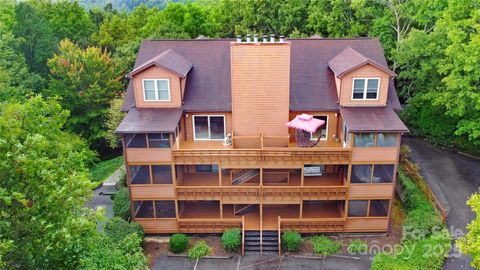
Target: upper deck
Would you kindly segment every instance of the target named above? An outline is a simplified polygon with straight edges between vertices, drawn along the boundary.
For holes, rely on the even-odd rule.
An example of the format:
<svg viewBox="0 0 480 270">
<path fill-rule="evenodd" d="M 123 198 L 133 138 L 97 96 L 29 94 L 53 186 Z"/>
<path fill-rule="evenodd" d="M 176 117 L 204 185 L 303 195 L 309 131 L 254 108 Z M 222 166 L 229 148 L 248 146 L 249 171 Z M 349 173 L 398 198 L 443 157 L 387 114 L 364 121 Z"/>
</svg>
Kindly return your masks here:
<svg viewBox="0 0 480 270">
<path fill-rule="evenodd" d="M 278 164 L 287 165 L 318 164 L 348 164 L 351 153 L 351 149 L 347 147 L 344 148 L 340 142 L 330 141 L 321 141 L 316 146 L 310 147 L 298 147 L 295 142 L 290 142 L 289 136 L 264 136 L 260 134 L 259 136 L 252 136 L 232 137 L 233 143 L 229 146 L 224 146 L 221 141 L 183 141 L 177 145 L 172 149 L 172 156 L 176 164 L 208 164 L 222 162 L 222 165 L 231 166 L 236 166 L 255 165 L 261 162 L 264 165 L 274 165 Z"/>
</svg>

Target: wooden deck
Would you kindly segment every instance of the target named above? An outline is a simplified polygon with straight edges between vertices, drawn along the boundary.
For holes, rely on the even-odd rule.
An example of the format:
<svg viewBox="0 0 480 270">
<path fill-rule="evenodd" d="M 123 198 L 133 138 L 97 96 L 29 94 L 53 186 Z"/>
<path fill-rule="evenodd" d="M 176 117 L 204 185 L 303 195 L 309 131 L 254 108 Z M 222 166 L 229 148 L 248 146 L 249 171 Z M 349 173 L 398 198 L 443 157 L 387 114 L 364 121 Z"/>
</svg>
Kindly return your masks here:
<svg viewBox="0 0 480 270">
<path fill-rule="evenodd" d="M 213 172 L 211 173 L 182 173 L 182 176 L 177 177 L 177 186 L 219 186 L 219 172 Z M 321 176 L 304 177 L 304 186 L 343 186 L 344 182 L 341 178 L 339 173 L 327 173 Z M 264 182 L 264 186 L 301 186 L 301 176 L 300 172 L 290 172 L 289 181 L 288 183 L 272 183 Z M 222 186 L 232 186 L 230 173 L 226 169 L 222 174 Z M 258 178 L 243 184 L 241 186 L 259 186 L 259 176 Z M 266 179 L 265 175 L 263 179 Z"/>
</svg>

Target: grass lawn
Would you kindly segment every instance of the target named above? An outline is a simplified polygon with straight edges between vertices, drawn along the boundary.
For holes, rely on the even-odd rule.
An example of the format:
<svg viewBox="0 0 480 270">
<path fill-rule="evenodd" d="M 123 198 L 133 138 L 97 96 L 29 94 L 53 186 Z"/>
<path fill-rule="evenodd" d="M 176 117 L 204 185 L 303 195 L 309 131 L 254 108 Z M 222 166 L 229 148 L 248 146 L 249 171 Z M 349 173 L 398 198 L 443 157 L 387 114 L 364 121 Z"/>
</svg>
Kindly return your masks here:
<svg viewBox="0 0 480 270">
<path fill-rule="evenodd" d="M 114 172 L 124 163 L 124 160 L 123 155 L 112 159 L 98 162 L 93 166 L 90 168 L 91 176 L 91 181 L 97 185 L 101 183 Z"/>
</svg>

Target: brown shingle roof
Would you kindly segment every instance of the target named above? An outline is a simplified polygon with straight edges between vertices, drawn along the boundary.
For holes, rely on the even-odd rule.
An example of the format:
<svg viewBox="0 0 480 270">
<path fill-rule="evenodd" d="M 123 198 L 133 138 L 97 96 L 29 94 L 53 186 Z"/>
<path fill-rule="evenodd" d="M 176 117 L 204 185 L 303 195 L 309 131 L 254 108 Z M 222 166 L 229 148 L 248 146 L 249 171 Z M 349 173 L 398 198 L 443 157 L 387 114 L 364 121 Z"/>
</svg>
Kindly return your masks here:
<svg viewBox="0 0 480 270">
<path fill-rule="evenodd" d="M 181 117 L 182 113 L 182 109 L 143 109 L 131 108 L 115 131 L 117 133 L 160 133 L 164 132 L 173 133 Z"/>
<path fill-rule="evenodd" d="M 169 49 L 148 60 L 144 63 L 135 68 L 128 75 L 129 78 L 142 71 L 154 65 L 171 71 L 175 73 L 180 77 L 184 77 L 189 72 L 193 65 L 190 61 L 181 55 L 176 52 L 172 49 Z"/>
<path fill-rule="evenodd" d="M 328 62 L 347 48 L 351 48 L 380 65 L 387 66 L 382 47 L 378 39 L 366 38 L 342 39 L 288 39 L 291 43 L 291 51 L 290 110 L 295 111 L 339 111 L 337 94 L 335 88 L 334 74 L 328 66 Z M 203 39 L 198 40 L 146 40 L 142 42 L 135 65 L 137 68 L 154 57 L 168 50 L 173 49 L 192 63 L 193 67 L 189 73 L 186 85 L 183 109 L 187 111 L 199 111 L 212 112 L 231 111 L 230 51 L 230 43 L 232 39 Z M 135 105 L 133 89 L 130 85 L 127 92 L 124 105 L 122 109 L 127 111 Z M 398 96 L 389 94 L 388 102 L 398 104 Z"/>
<path fill-rule="evenodd" d="M 407 132 L 408 128 L 404 124 L 395 112 L 392 107 L 340 107 L 340 112 L 346 124 L 349 131 L 356 132 L 388 131 L 393 132 Z"/>
<path fill-rule="evenodd" d="M 343 77 L 346 74 L 355 69 L 367 64 L 370 64 L 387 73 L 391 76 L 396 75 L 385 65 L 383 65 L 367 57 L 350 47 L 347 47 L 341 52 L 335 56 L 329 61 L 328 60 L 328 65 L 339 78 Z"/>
</svg>

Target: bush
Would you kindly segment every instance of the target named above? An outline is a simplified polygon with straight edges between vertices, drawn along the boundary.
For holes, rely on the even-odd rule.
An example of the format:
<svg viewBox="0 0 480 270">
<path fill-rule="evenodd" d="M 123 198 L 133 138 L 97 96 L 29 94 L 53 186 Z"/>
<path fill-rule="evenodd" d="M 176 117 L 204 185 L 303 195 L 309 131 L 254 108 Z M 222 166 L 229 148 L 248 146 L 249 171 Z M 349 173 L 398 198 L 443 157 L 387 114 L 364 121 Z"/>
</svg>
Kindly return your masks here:
<svg viewBox="0 0 480 270">
<path fill-rule="evenodd" d="M 183 234 L 174 234 L 170 237 L 169 242 L 169 250 L 175 253 L 180 253 L 186 250 L 187 247 L 189 242 L 189 238 L 187 235 Z"/>
<path fill-rule="evenodd" d="M 224 249 L 230 251 L 234 251 L 238 249 L 241 245 L 241 233 L 240 229 L 236 228 L 235 229 L 231 229 L 224 232 L 221 238 Z"/>
<path fill-rule="evenodd" d="M 405 194 L 405 202 L 407 213 L 407 217 L 403 225 L 407 236 L 404 236 L 403 249 L 392 255 L 381 253 L 377 254 L 373 260 L 371 269 L 376 270 L 386 270 L 409 269 L 432 270 L 441 269 L 445 258 L 448 254 L 451 247 L 450 240 L 450 235 L 441 222 L 440 219 L 426 197 L 420 189 L 399 167 L 399 183 L 403 189 Z M 416 232 L 414 235 L 408 232 Z"/>
<path fill-rule="evenodd" d="M 199 259 L 210 254 L 212 250 L 211 247 L 208 246 L 205 241 L 198 241 L 194 246 L 189 249 L 188 253 L 188 257 L 192 259 Z"/>
<path fill-rule="evenodd" d="M 367 243 L 361 240 L 357 239 L 349 242 L 348 248 L 348 252 L 351 253 L 363 253 L 367 252 L 368 248 L 368 247 Z"/>
<path fill-rule="evenodd" d="M 124 220 L 119 217 L 113 217 L 112 219 L 108 220 L 104 227 L 104 232 L 113 242 L 117 243 L 123 240 L 124 238 L 133 233 L 137 235 L 141 239 L 143 239 L 144 233 L 143 229 L 140 224 L 134 223 L 130 223 Z"/>
<path fill-rule="evenodd" d="M 113 205 L 114 216 L 120 217 L 126 220 L 127 220 L 131 217 L 130 208 L 130 204 L 128 188 L 124 187 L 126 188 L 121 188 L 116 194 L 114 198 Z"/>
<path fill-rule="evenodd" d="M 293 252 L 298 251 L 301 245 L 302 238 L 300 234 L 298 232 L 292 231 L 285 231 L 282 236 L 282 247 L 287 251 Z"/>
<path fill-rule="evenodd" d="M 319 236 L 313 236 L 311 240 L 313 244 L 314 253 L 318 255 L 327 256 L 337 253 L 340 249 L 341 247 L 341 243 L 334 241 L 327 237 L 322 235 L 317 235 Z"/>
</svg>

